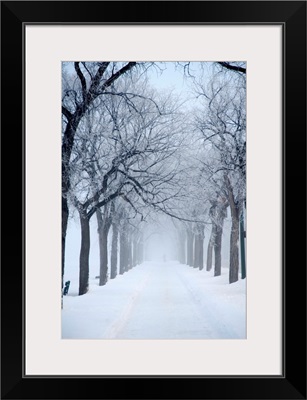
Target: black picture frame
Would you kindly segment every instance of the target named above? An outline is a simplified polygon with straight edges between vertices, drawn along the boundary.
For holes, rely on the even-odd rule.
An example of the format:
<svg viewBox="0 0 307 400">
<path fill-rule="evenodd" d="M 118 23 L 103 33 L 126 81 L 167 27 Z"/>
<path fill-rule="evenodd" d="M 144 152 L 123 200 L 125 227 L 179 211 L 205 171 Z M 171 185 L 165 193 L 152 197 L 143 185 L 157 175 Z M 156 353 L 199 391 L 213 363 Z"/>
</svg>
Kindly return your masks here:
<svg viewBox="0 0 307 400">
<path fill-rule="evenodd" d="M 306 1 L 180 1 L 166 2 L 45 1 L 1 1 L 1 81 L 2 89 L 1 120 L 2 241 L 1 290 L 1 398 L 6 399 L 168 399 L 306 399 L 306 229 L 306 15 Z M 109 24 L 277 24 L 283 25 L 284 41 L 283 97 L 284 103 L 283 144 L 283 301 L 283 376 L 169 376 L 81 377 L 50 376 L 30 377 L 23 376 L 24 354 L 24 247 L 25 239 L 24 214 L 25 200 L 24 147 L 24 94 L 23 69 L 24 63 L 23 30 L 25 25 L 30 23 L 49 24 L 90 24 L 94 23 Z M 22 247 L 16 239 L 16 232 L 21 232 L 22 225 Z M 21 251 L 16 251 L 17 245 Z"/>
</svg>

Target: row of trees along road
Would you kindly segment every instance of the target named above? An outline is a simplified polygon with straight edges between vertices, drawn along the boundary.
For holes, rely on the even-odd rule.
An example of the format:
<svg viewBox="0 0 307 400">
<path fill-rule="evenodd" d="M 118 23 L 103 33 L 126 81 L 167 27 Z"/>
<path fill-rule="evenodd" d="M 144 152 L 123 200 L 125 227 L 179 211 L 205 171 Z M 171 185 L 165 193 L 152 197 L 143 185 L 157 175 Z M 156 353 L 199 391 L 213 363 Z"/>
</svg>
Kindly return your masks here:
<svg viewBox="0 0 307 400">
<path fill-rule="evenodd" d="M 173 219 L 181 246 L 180 261 L 201 269 L 204 265 L 203 246 L 205 231 L 211 230 L 207 254 L 207 270 L 211 269 L 213 248 L 215 255 L 215 275 L 221 274 L 221 255 L 223 224 L 227 207 L 231 209 L 232 223 L 230 243 L 230 283 L 237 281 L 239 264 L 238 249 L 239 221 L 245 202 L 245 73 L 228 67 L 244 67 L 234 63 L 221 63 L 221 72 L 213 68 L 211 79 L 200 74 L 190 79 L 196 99 L 192 108 L 169 93 L 159 92 L 151 87 L 147 75 L 148 69 L 159 68 L 156 63 L 83 62 L 63 63 L 62 134 L 62 284 L 64 275 L 66 231 L 70 210 L 76 210 L 80 219 L 81 234 L 79 294 L 84 294 L 89 290 L 90 219 L 95 215 L 97 219 L 100 255 L 99 285 L 106 284 L 110 269 L 110 279 L 115 278 L 118 270 L 123 273 L 142 261 L 143 249 L 143 227 L 154 212 L 164 213 Z M 108 266 L 108 239 L 112 227 L 111 266 Z M 120 251 L 118 260 L 118 242 Z"/>
</svg>

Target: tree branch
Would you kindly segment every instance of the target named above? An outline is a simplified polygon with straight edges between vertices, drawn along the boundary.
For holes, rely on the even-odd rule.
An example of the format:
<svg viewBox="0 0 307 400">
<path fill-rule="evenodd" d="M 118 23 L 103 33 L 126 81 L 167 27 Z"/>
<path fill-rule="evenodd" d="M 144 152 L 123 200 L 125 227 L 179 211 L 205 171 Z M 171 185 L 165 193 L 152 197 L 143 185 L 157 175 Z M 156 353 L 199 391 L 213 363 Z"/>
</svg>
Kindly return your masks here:
<svg viewBox="0 0 307 400">
<path fill-rule="evenodd" d="M 89 220 L 96 211 L 98 209 L 107 204 L 115 198 L 121 195 L 121 188 L 118 189 L 118 190 L 103 200 L 93 206 L 93 208 L 87 213 L 87 217 Z"/>
<path fill-rule="evenodd" d="M 246 74 L 246 68 L 245 68 L 238 66 L 233 65 L 228 62 L 216 62 L 219 64 L 223 67 L 227 69 L 243 73 L 244 74 Z"/>
<path fill-rule="evenodd" d="M 99 84 L 101 79 L 109 64 L 109 62 L 102 62 L 95 76 L 92 80 L 91 87 L 90 85 L 89 93 L 94 93 L 96 90 Z"/>
<path fill-rule="evenodd" d="M 133 68 L 137 63 L 135 62 L 130 62 L 127 64 L 114 74 L 103 84 L 103 89 L 108 87 L 116 80 L 122 75 L 126 72 Z"/>
<path fill-rule="evenodd" d="M 62 111 L 63 115 L 68 119 L 66 120 L 70 120 L 72 118 L 72 114 L 70 112 L 66 107 L 62 106 Z"/>
<path fill-rule="evenodd" d="M 83 102 L 86 98 L 86 81 L 84 76 L 79 66 L 79 62 L 74 62 L 74 67 L 77 74 L 80 80 L 82 88 L 82 90 Z"/>
</svg>

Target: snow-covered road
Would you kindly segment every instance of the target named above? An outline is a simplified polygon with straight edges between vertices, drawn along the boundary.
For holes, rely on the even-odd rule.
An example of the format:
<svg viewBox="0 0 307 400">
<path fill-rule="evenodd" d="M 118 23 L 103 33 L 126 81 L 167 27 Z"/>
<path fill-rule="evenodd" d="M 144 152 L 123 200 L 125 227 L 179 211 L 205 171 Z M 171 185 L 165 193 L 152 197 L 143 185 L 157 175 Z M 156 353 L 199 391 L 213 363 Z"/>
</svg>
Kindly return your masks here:
<svg viewBox="0 0 307 400">
<path fill-rule="evenodd" d="M 245 338 L 246 312 L 246 282 L 241 280 L 231 286 L 227 282 L 227 270 L 223 270 L 222 277 L 213 277 L 212 272 L 201 271 L 175 262 L 146 262 L 114 280 L 109 281 L 105 287 L 98 287 L 97 281 L 92 280 L 89 293 L 83 296 L 73 296 L 74 292 L 64 298 L 64 308 L 62 312 L 62 338 L 111 339 L 218 339 Z"/>
</svg>

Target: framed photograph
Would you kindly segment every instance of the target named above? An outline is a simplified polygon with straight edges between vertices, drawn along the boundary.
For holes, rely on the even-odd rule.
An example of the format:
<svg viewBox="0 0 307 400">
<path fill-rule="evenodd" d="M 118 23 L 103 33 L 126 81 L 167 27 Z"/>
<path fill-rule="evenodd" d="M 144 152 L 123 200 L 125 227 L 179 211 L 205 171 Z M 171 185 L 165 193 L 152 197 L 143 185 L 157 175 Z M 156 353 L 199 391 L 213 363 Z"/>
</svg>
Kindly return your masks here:
<svg viewBox="0 0 307 400">
<path fill-rule="evenodd" d="M 1 6 L 2 46 L 2 211 L 3 235 L 2 254 L 1 395 L 3 399 L 142 399 L 306 399 L 306 260 L 305 256 L 306 158 L 306 3 L 302 1 L 123 2 L 83 1 L 26 2 L 2 1 Z M 22 224 L 22 254 L 17 256 L 15 231 Z"/>
</svg>

